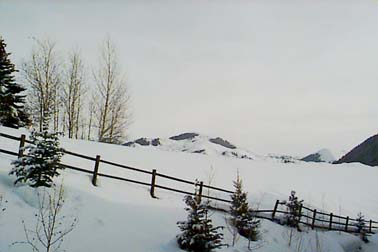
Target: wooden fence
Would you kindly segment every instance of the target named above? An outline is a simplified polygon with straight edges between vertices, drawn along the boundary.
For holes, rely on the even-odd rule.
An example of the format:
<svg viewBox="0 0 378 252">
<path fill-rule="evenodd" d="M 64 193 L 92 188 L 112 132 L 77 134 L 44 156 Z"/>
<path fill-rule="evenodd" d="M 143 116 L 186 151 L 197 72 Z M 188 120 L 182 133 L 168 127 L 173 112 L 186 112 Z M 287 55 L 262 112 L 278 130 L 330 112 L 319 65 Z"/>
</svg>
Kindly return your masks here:
<svg viewBox="0 0 378 252">
<path fill-rule="evenodd" d="M 92 171 L 71 165 L 61 164 L 63 167 L 85 173 L 92 174 L 92 185 L 97 186 L 97 177 L 104 177 L 129 182 L 150 187 L 150 193 L 151 197 L 156 198 L 155 191 L 156 188 L 194 196 L 194 191 L 190 192 L 178 189 L 160 185 L 156 183 L 158 177 L 173 181 L 198 187 L 198 192 L 200 197 L 227 203 L 232 202 L 228 199 L 226 199 L 202 194 L 204 188 L 217 192 L 227 193 L 228 195 L 233 193 L 233 191 L 220 188 L 204 184 L 202 181 L 195 181 L 195 182 L 175 177 L 160 173 L 155 169 L 150 171 L 120 164 L 102 159 L 100 155 L 96 155 L 96 157 L 92 157 L 77 153 L 66 150 L 63 150 L 65 154 L 94 162 Z M 101 163 L 122 169 L 134 171 L 140 173 L 151 175 L 151 182 L 149 183 L 103 173 L 100 172 L 100 167 Z M 2 133 L 0 133 L 0 137 L 11 139 L 19 142 L 19 148 L 18 152 L 6 150 L 0 148 L 0 153 L 4 153 L 10 155 L 20 157 L 24 155 L 23 147 L 24 147 L 26 143 L 33 144 L 31 141 L 27 140 L 25 134 L 18 137 Z"/>
<path fill-rule="evenodd" d="M 97 187 L 97 177 L 103 177 L 118 180 L 141 185 L 146 186 L 150 188 L 150 194 L 152 198 L 157 198 L 155 191 L 156 188 L 188 195 L 194 195 L 194 192 L 190 192 L 175 188 L 160 185 L 156 183 L 157 177 L 163 178 L 177 182 L 198 187 L 198 193 L 200 197 L 226 203 L 231 203 L 229 199 L 220 198 L 208 195 L 202 193 L 204 188 L 217 192 L 227 193 L 228 198 L 233 191 L 224 189 L 217 187 L 206 185 L 201 181 L 191 181 L 159 173 L 154 169 L 150 171 L 120 164 L 102 159 L 100 155 L 96 155 L 96 157 L 92 157 L 66 150 L 63 150 L 65 154 L 94 162 L 93 171 L 65 164 L 60 164 L 65 168 L 85 173 L 92 174 L 92 184 Z M 299 216 L 299 222 L 304 225 L 309 226 L 313 229 L 316 228 L 320 229 L 335 230 L 354 233 L 358 232 L 357 220 L 352 218 L 335 215 L 332 213 L 326 213 L 301 205 Z M 131 170 L 140 173 L 151 175 L 151 182 L 149 183 L 99 172 L 101 163 L 122 169 Z M 251 210 L 252 214 L 258 218 L 268 219 L 277 222 L 281 222 L 284 215 L 289 214 L 287 209 L 282 210 L 282 204 L 278 199 L 274 206 L 273 210 Z M 25 134 L 18 137 L 2 133 L 0 133 L 0 137 L 11 139 L 19 142 L 19 148 L 17 152 L 6 150 L 0 148 L 0 153 L 4 153 L 10 155 L 20 157 L 24 156 L 24 149 L 25 143 L 33 144 L 26 138 Z M 378 228 L 378 222 L 370 220 L 365 222 L 366 232 L 371 233 Z"/>
</svg>

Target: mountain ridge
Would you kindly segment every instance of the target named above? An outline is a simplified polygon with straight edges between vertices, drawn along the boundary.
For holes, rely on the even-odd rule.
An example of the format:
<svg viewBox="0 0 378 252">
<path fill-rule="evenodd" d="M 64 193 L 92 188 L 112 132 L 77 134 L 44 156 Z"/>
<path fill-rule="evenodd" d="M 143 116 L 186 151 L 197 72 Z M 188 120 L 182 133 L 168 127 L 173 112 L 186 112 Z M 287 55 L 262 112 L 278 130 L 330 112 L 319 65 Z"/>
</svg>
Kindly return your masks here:
<svg viewBox="0 0 378 252">
<path fill-rule="evenodd" d="M 359 162 L 366 165 L 373 166 L 378 166 L 378 134 L 377 134 L 368 138 L 364 141 L 355 147 L 350 151 L 338 160 L 333 163 L 337 164 L 346 163 Z"/>
<path fill-rule="evenodd" d="M 124 143 L 123 145 L 128 147 L 141 148 L 145 147 L 152 146 L 160 150 L 171 151 L 175 151 L 207 155 L 221 155 L 221 156 L 252 160 L 256 158 L 256 155 L 249 151 L 245 149 L 240 148 L 228 141 L 220 137 L 212 137 L 197 133 L 193 132 L 188 132 L 180 134 L 166 138 L 145 138 L 145 137 Z"/>
</svg>

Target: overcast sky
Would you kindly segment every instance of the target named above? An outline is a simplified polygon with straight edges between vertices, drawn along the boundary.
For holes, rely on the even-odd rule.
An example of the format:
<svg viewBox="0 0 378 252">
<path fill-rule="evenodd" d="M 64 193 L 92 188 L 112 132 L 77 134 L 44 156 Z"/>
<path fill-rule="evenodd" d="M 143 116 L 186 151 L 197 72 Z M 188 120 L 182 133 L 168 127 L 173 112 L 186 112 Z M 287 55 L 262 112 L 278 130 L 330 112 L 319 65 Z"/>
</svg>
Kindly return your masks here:
<svg viewBox="0 0 378 252">
<path fill-rule="evenodd" d="M 132 95 L 134 122 L 130 129 L 131 137 L 145 136 L 149 137 L 168 136 L 187 131 L 199 132 L 213 136 L 220 136 L 260 154 L 277 153 L 301 156 L 322 148 L 329 148 L 337 155 L 351 148 L 366 138 L 378 132 L 378 2 L 374 0 L 284 0 L 217 0 L 209 1 L 203 0 L 97 1 L 40 1 L 0 0 L 0 33 L 8 44 L 8 48 L 16 65 L 29 55 L 33 44 L 32 36 L 39 39 L 48 38 L 56 41 L 63 55 L 71 47 L 80 48 L 89 66 L 95 66 L 100 42 L 109 34 L 117 46 L 122 66 L 127 75 L 128 84 Z"/>
</svg>

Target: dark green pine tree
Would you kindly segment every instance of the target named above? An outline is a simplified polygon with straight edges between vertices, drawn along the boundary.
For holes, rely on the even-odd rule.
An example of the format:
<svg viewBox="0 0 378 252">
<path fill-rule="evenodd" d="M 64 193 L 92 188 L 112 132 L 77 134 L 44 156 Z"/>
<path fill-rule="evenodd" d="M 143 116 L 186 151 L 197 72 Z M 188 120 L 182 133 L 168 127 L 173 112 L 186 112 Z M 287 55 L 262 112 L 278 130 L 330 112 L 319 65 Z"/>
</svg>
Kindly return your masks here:
<svg viewBox="0 0 378 252">
<path fill-rule="evenodd" d="M 260 225 L 260 221 L 253 217 L 249 209 L 249 205 L 247 201 L 247 193 L 243 191 L 242 185 L 242 181 L 238 173 L 236 181 L 234 181 L 234 186 L 235 190 L 231 197 L 231 205 L 230 209 L 231 219 L 231 224 L 235 226 L 239 234 L 253 241 L 257 240 L 258 234 L 258 229 Z"/>
<path fill-rule="evenodd" d="M 358 233 L 360 234 L 360 238 L 365 242 L 369 242 L 368 237 L 367 231 L 366 228 L 366 221 L 362 213 L 358 213 L 356 220 L 356 224 L 355 224 L 357 228 Z"/>
<path fill-rule="evenodd" d="M 208 216 L 208 202 L 201 203 L 198 197 L 193 197 L 189 195 L 185 197 L 185 202 L 187 206 L 186 210 L 189 214 L 188 215 L 187 221 L 182 221 L 177 223 L 182 233 L 177 236 L 177 241 L 181 249 L 193 252 L 208 252 L 226 245 L 222 243 L 223 238 L 223 234 L 219 233 L 218 230 L 224 228 L 220 226 L 213 227 L 211 219 Z"/>
<path fill-rule="evenodd" d="M 287 207 L 288 212 L 286 215 L 286 224 L 292 227 L 296 227 L 300 232 L 300 228 L 299 226 L 300 222 L 301 210 L 301 205 L 303 204 L 303 200 L 299 200 L 297 196 L 296 197 L 296 193 L 293 189 L 289 197 L 289 200 L 284 202 Z"/>
<path fill-rule="evenodd" d="M 30 123 L 29 117 L 25 111 L 25 95 L 20 94 L 25 91 L 25 88 L 20 85 L 16 83 L 14 74 L 16 73 L 15 66 L 11 62 L 9 58 L 10 53 L 7 53 L 5 49 L 6 45 L 0 36 L 0 125 L 6 126 L 8 127 L 17 128 L 29 125 Z"/>
<path fill-rule="evenodd" d="M 20 182 L 27 183 L 32 187 L 38 187 L 42 186 L 49 187 L 53 186 L 53 177 L 58 176 L 59 170 L 64 168 L 60 163 L 61 158 L 65 151 L 60 147 L 59 136 L 62 133 L 52 132 L 48 132 L 48 125 L 49 117 L 47 116 L 44 121 L 43 132 L 33 131 L 30 137 L 32 144 L 25 147 L 27 155 L 20 158 L 13 162 L 12 163 L 14 167 L 9 174 L 15 174 L 17 178 L 15 184 Z"/>
</svg>

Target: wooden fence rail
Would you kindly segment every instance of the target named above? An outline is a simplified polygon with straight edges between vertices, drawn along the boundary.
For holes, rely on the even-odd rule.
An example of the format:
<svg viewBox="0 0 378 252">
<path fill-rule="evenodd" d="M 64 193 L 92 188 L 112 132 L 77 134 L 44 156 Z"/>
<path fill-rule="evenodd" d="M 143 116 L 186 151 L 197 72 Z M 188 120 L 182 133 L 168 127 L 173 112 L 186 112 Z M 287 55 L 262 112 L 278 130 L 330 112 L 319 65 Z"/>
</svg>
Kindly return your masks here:
<svg viewBox="0 0 378 252">
<path fill-rule="evenodd" d="M 175 177 L 160 173 L 155 169 L 149 171 L 101 159 L 100 155 L 93 157 L 65 150 L 65 154 L 88 160 L 95 162 L 93 171 L 65 164 L 61 164 L 63 167 L 85 173 L 92 174 L 92 185 L 97 186 L 98 177 L 103 177 L 137 184 L 149 187 L 151 197 L 158 198 L 155 194 L 155 189 L 157 188 L 178 193 L 189 195 L 194 195 L 194 193 L 179 189 L 157 184 L 157 177 L 159 177 L 184 184 L 192 185 L 197 187 L 199 196 L 200 197 L 226 203 L 231 203 L 229 199 L 220 198 L 203 194 L 203 188 L 228 194 L 228 198 L 233 191 L 217 187 L 206 185 L 201 181 L 191 181 Z M 309 226 L 313 229 L 315 228 L 333 230 L 356 233 L 358 229 L 357 223 L 357 219 L 353 219 L 348 216 L 345 217 L 323 212 L 301 205 L 299 213 L 299 223 Z M 151 181 L 150 183 L 112 175 L 100 172 L 101 163 L 123 169 L 130 170 L 141 173 L 151 175 Z M 280 222 L 284 216 L 290 213 L 286 210 L 282 210 L 278 208 L 284 204 L 277 200 L 272 210 L 251 210 L 254 216 L 278 222 Z M 6 138 L 20 142 L 18 152 L 0 149 L 0 153 L 6 154 L 19 157 L 25 155 L 24 150 L 25 143 L 33 144 L 26 138 L 25 134 L 20 137 L 16 137 L 8 134 L 0 133 L 0 137 Z M 365 222 L 366 228 L 366 232 L 371 233 L 378 228 L 378 222 L 371 220 Z M 339 222 L 344 219 L 346 222 Z"/>
</svg>

